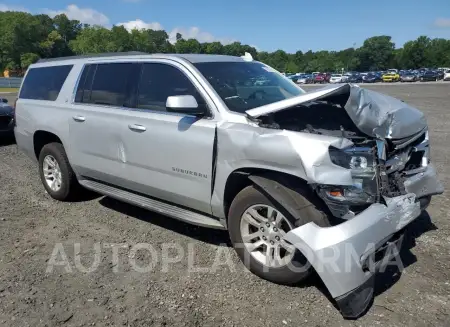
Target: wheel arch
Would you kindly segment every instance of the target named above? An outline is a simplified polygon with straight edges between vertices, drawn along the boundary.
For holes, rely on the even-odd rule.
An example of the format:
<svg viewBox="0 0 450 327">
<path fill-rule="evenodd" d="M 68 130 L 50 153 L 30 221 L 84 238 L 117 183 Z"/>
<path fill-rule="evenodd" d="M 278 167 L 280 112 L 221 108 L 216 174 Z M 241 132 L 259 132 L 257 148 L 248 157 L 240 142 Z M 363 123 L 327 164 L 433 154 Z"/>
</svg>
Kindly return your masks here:
<svg viewBox="0 0 450 327">
<path fill-rule="evenodd" d="M 36 130 L 33 135 L 33 149 L 37 160 L 39 160 L 39 155 L 42 149 L 46 144 L 53 143 L 53 142 L 62 144 L 64 147 L 64 145 L 60 137 L 54 133 L 49 131 L 43 130 Z"/>
<path fill-rule="evenodd" d="M 239 168 L 230 173 L 225 184 L 225 188 L 223 200 L 223 208 L 227 222 L 228 220 L 228 215 L 231 204 L 236 195 L 246 187 L 253 185 L 255 186 L 264 193 L 278 202 L 283 205 L 283 202 L 281 197 L 276 189 L 276 185 L 283 184 L 295 185 L 304 188 L 308 187 L 307 181 L 297 176 L 280 171 L 261 168 Z"/>
</svg>

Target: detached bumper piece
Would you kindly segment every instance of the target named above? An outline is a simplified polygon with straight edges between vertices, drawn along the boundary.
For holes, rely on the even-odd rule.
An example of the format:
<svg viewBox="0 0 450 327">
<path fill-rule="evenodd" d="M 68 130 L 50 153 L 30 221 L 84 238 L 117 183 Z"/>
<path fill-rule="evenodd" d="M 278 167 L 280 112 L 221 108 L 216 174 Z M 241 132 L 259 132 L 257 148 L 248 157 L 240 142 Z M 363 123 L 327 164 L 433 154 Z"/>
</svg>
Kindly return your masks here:
<svg viewBox="0 0 450 327">
<path fill-rule="evenodd" d="M 403 232 L 398 232 L 372 254 L 366 258 L 362 258 L 362 270 L 368 272 L 373 272 L 365 282 L 354 290 L 334 299 L 343 317 L 347 319 L 357 319 L 366 312 L 372 302 L 374 293 L 375 281 L 375 273 L 377 272 L 393 259 L 397 255 L 399 255 L 404 236 Z"/>
<path fill-rule="evenodd" d="M 373 299 L 375 274 L 382 267 L 388 264 L 398 254 L 404 228 L 421 214 L 423 207 L 427 205 L 430 196 L 444 192 L 442 186 L 437 179 L 433 166 L 429 165 L 424 172 L 410 177 L 405 181 L 405 187 L 408 194 L 390 198 L 385 198 L 385 204 L 377 203 L 373 204 L 350 220 L 333 227 L 321 228 L 312 222 L 294 229 L 285 235 L 285 239 L 299 249 L 313 267 L 322 280 L 331 295 L 336 301 L 344 317 L 352 319 L 364 314 Z"/>
<path fill-rule="evenodd" d="M 375 275 L 372 275 L 371 277 L 356 289 L 348 293 L 338 297 L 335 300 L 343 317 L 347 319 L 356 319 L 366 312 L 373 299 L 374 291 L 375 279 Z"/>
</svg>

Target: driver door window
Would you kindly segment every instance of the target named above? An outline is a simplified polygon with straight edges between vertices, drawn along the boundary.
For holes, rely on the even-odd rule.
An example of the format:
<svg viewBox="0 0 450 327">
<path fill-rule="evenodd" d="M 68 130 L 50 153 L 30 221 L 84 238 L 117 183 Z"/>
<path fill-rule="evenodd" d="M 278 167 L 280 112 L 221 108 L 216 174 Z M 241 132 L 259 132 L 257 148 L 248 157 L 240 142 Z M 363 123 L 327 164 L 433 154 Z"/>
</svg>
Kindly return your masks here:
<svg viewBox="0 0 450 327">
<path fill-rule="evenodd" d="M 137 108 L 158 111 L 166 111 L 166 101 L 169 96 L 184 95 L 191 95 L 195 97 L 199 105 L 205 105 L 205 102 L 189 79 L 178 69 L 172 66 L 166 64 L 152 63 L 145 63 L 143 67 L 138 87 Z"/>
</svg>

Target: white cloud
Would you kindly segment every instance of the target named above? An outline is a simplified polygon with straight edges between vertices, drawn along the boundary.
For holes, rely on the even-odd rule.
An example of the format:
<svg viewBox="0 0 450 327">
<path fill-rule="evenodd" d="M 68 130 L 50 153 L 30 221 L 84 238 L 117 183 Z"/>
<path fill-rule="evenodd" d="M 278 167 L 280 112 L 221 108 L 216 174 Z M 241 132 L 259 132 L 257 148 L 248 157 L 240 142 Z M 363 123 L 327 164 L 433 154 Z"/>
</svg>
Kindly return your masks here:
<svg viewBox="0 0 450 327">
<path fill-rule="evenodd" d="M 143 29 L 162 30 L 163 28 L 161 24 L 157 22 L 153 22 L 147 23 L 139 19 L 136 19 L 136 20 L 123 23 L 119 23 L 116 25 L 121 25 L 123 26 L 129 31 L 136 29 L 140 30 Z"/>
<path fill-rule="evenodd" d="M 434 23 L 435 26 L 439 27 L 446 28 L 450 27 L 450 18 L 437 18 Z"/>
<path fill-rule="evenodd" d="M 29 10 L 25 8 L 26 7 L 12 5 L 12 6 L 1 3 L 0 4 L 0 12 L 11 11 L 16 11 L 29 12 Z"/>
<path fill-rule="evenodd" d="M 230 44 L 236 40 L 224 38 L 218 38 L 214 36 L 210 33 L 200 30 L 200 28 L 196 27 L 185 28 L 181 27 L 177 27 L 167 32 L 169 36 L 169 40 L 172 44 L 176 42 L 176 34 L 179 33 L 183 36 L 184 39 L 196 39 L 200 42 L 211 42 L 218 41 L 224 44 Z M 158 22 L 145 22 L 140 19 L 116 24 L 124 26 L 128 31 L 135 29 L 143 29 L 164 30 L 163 26 Z"/>
<path fill-rule="evenodd" d="M 200 42 L 210 42 L 219 41 L 223 44 L 228 44 L 233 42 L 234 40 L 223 38 L 218 38 L 212 35 L 211 33 L 200 30 L 200 28 L 196 27 L 185 28 L 177 27 L 168 33 L 169 35 L 169 40 L 172 44 L 176 42 L 176 34 L 179 33 L 183 36 L 184 39 L 196 39 Z"/>
<path fill-rule="evenodd" d="M 102 13 L 90 8 L 80 8 L 76 5 L 72 4 L 67 6 L 66 10 L 44 10 L 49 16 L 53 17 L 59 14 L 65 14 L 69 19 L 78 20 L 82 23 L 97 25 L 108 25 L 110 21 L 108 17 Z"/>
</svg>

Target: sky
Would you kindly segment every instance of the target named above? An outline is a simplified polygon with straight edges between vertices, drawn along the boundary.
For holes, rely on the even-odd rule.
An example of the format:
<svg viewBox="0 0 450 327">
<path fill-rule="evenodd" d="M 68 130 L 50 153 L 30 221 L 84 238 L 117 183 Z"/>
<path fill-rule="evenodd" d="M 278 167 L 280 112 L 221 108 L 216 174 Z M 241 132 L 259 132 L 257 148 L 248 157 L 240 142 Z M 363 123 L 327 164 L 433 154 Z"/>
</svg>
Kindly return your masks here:
<svg viewBox="0 0 450 327">
<path fill-rule="evenodd" d="M 172 0 L 17 0 L 0 0 L 0 11 L 13 10 L 27 11 L 33 13 L 46 13 L 51 16 L 65 12 L 69 18 L 79 20 L 84 23 L 103 25 L 107 27 L 120 24 L 129 29 L 136 28 L 166 29 L 172 41 L 178 31 L 185 38 L 195 38 L 202 42 L 220 41 L 225 44 L 237 41 L 254 46 L 261 51 L 273 51 L 280 49 L 290 52 L 314 50 L 339 50 L 355 46 L 360 47 L 366 38 L 378 35 L 391 35 L 398 48 L 407 41 L 415 39 L 421 35 L 450 39 L 450 0 L 318 0 L 314 1 L 298 0 Z"/>
</svg>

